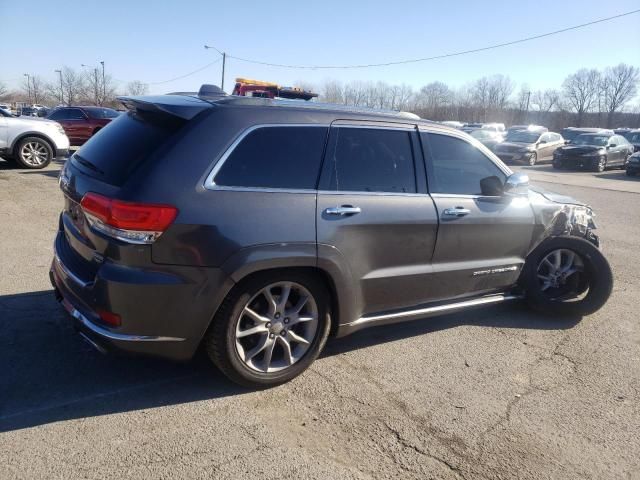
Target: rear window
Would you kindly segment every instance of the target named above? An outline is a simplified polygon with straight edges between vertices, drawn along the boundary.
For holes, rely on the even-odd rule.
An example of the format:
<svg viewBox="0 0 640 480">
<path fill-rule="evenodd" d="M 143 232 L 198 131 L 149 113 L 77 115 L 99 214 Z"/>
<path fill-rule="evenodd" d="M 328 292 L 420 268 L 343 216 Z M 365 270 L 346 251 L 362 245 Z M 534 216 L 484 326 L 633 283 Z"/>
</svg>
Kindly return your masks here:
<svg viewBox="0 0 640 480">
<path fill-rule="evenodd" d="M 183 125 L 184 121 L 172 117 L 143 113 L 129 112 L 121 115 L 101 130 L 100 134 L 94 136 L 75 154 L 70 158 L 73 164 L 87 174 L 108 183 L 119 186 L 150 156 L 156 151 Z"/>
<path fill-rule="evenodd" d="M 317 181 L 328 127 L 314 126 L 279 126 L 277 127 L 262 127 L 252 131 L 240 142 L 225 161 L 214 180 L 216 185 L 234 187 L 295 189 L 314 189 Z"/>
</svg>

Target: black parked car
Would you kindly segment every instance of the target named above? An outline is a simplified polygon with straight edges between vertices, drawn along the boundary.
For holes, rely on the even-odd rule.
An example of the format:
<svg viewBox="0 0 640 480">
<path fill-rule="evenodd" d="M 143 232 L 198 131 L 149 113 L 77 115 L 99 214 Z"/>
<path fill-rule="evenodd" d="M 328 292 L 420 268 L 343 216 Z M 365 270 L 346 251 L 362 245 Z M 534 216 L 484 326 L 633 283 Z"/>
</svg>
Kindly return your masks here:
<svg viewBox="0 0 640 480">
<path fill-rule="evenodd" d="M 574 139 L 580 135 L 587 133 L 601 133 L 614 134 L 613 130 L 598 128 L 590 128 L 572 127 L 569 127 L 562 129 L 561 134 L 564 139 L 565 144 L 570 144 Z"/>
<path fill-rule="evenodd" d="M 637 130 L 631 130 L 626 132 L 623 136 L 633 145 L 635 153 L 640 151 L 640 129 L 635 129 Z"/>
<path fill-rule="evenodd" d="M 293 101 L 227 96 L 208 86 L 202 94 L 121 98 L 130 111 L 116 118 L 68 160 L 58 178 L 65 202 L 59 220 L 50 275 L 56 294 L 82 334 L 96 347 L 188 360 L 202 343 L 214 363 L 234 381 L 251 386 L 272 386 L 297 376 L 317 358 L 330 333 L 340 337 L 365 328 L 518 299 L 547 314 L 587 315 L 604 305 L 613 287 L 610 267 L 600 251 L 591 209 L 581 202 L 529 187 L 526 175 L 514 173 L 487 149 L 459 130 L 397 113 Z"/>
<path fill-rule="evenodd" d="M 626 170 L 626 174 L 629 176 L 634 176 L 640 173 L 640 151 L 630 156 L 627 163 Z"/>
<path fill-rule="evenodd" d="M 633 152 L 633 146 L 622 136 L 611 133 L 585 133 L 575 138 L 571 143 L 556 150 L 553 156 L 553 166 L 557 169 L 574 167 L 587 168 L 597 172 L 601 172 L 610 167 L 616 167 L 624 168 L 628 158 Z"/>
</svg>

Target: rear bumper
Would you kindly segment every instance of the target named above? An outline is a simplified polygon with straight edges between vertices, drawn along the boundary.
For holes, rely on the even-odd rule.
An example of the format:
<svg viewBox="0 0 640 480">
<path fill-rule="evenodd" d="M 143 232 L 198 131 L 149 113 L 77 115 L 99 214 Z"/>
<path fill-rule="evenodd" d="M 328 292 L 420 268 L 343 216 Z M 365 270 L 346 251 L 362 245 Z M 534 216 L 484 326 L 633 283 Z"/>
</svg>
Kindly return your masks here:
<svg viewBox="0 0 640 480">
<path fill-rule="evenodd" d="M 220 302 L 232 284 L 218 269 L 202 269 L 191 267 L 167 267 L 167 271 L 159 272 L 160 265 L 151 270 L 105 264 L 97 270 L 94 277 L 89 279 L 79 274 L 71 267 L 74 263 L 72 253 L 60 243 L 66 241 L 63 232 L 59 232 L 54 245 L 54 256 L 50 270 L 50 280 L 55 290 L 56 297 L 71 317 L 77 330 L 101 351 L 116 351 L 157 356 L 177 360 L 187 360 L 193 356 Z M 122 317 L 122 325 L 116 328 L 103 324 L 98 313 L 101 309 L 116 313 Z"/>
</svg>

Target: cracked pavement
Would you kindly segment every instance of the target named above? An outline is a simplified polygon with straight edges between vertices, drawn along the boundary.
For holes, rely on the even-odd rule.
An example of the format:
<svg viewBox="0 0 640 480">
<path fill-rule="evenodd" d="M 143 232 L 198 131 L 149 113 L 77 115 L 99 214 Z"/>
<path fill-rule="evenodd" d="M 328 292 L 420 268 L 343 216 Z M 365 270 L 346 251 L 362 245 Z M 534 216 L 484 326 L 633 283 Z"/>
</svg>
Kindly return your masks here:
<svg viewBox="0 0 640 480">
<path fill-rule="evenodd" d="M 539 185 L 589 202 L 595 209 L 604 251 L 612 265 L 616 283 L 610 301 L 601 311 L 580 321 L 541 317 L 517 303 L 359 332 L 349 338 L 330 340 L 322 357 L 299 379 L 275 389 L 253 392 L 229 384 L 201 354 L 186 365 L 151 359 L 100 355 L 75 335 L 65 315 L 54 300 L 47 276 L 61 199 L 56 182 L 59 163 L 39 172 L 12 169 L 0 160 L 0 360 L 4 366 L 0 379 L 0 478 L 202 478 L 445 479 L 640 479 L 640 339 L 637 304 L 640 287 L 640 181 L 613 170 L 603 174 L 555 172 L 547 166 L 524 168 Z"/>
</svg>

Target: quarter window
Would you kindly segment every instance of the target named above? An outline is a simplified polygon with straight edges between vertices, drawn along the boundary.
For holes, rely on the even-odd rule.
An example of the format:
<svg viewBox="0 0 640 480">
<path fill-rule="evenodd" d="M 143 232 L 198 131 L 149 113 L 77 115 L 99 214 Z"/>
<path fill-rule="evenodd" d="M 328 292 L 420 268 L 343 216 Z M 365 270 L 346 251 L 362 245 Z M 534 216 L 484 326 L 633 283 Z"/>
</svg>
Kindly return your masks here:
<svg viewBox="0 0 640 480">
<path fill-rule="evenodd" d="M 233 150 L 214 179 L 216 185 L 224 186 L 293 189 L 315 189 L 320 167 L 327 131 L 327 127 L 303 126 L 284 126 L 282 127 L 261 127 L 249 133 Z"/>
<path fill-rule="evenodd" d="M 334 127 L 331 131 L 330 146 L 326 161 L 328 164 L 327 169 L 330 173 L 329 190 L 341 191 L 408 193 L 416 193 L 416 180 L 410 132 L 399 130 L 389 130 L 372 128 Z"/>
<path fill-rule="evenodd" d="M 422 133 L 422 140 L 428 152 L 428 176 L 430 192 L 434 193 L 472 195 L 481 195 L 480 181 L 486 177 L 497 176 L 503 184 L 507 177 L 503 171 L 478 149 L 466 141 L 446 135 Z"/>
</svg>

